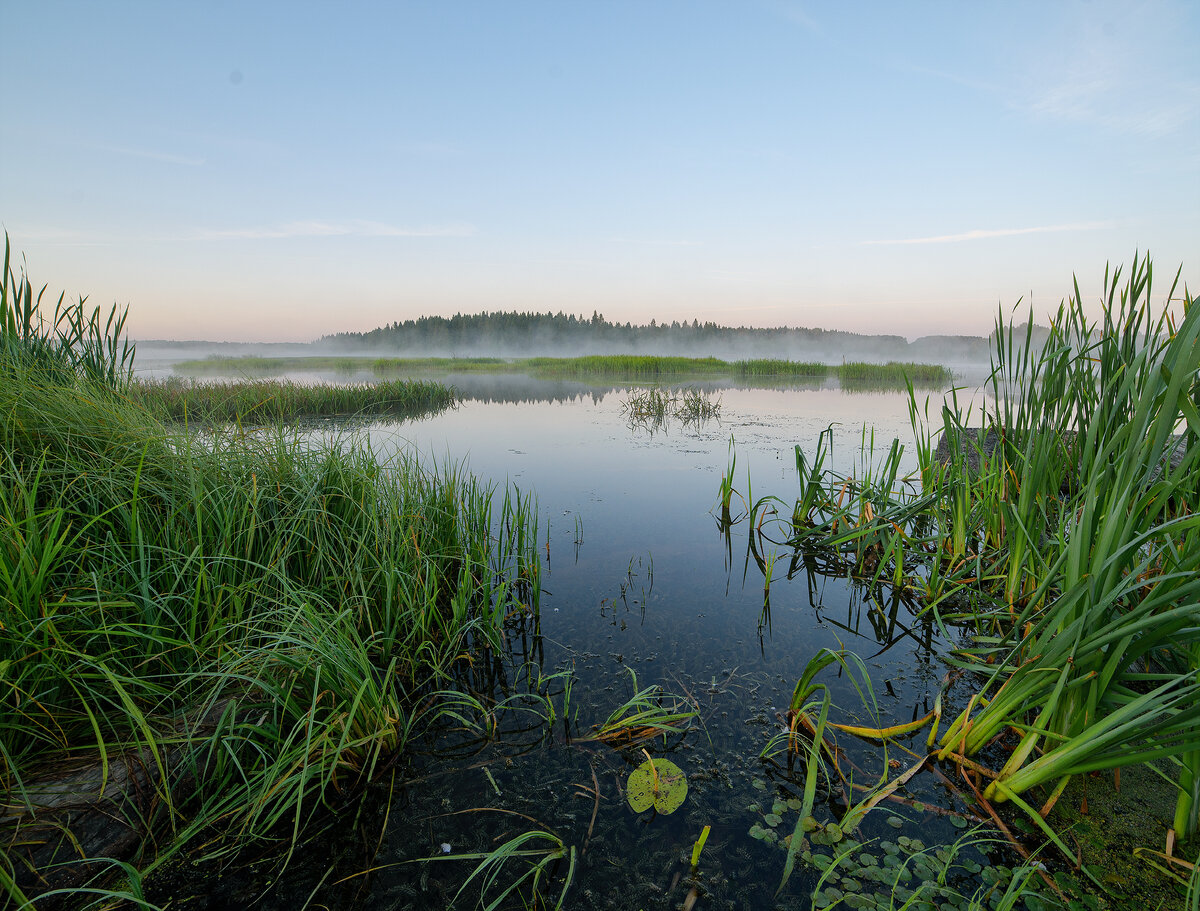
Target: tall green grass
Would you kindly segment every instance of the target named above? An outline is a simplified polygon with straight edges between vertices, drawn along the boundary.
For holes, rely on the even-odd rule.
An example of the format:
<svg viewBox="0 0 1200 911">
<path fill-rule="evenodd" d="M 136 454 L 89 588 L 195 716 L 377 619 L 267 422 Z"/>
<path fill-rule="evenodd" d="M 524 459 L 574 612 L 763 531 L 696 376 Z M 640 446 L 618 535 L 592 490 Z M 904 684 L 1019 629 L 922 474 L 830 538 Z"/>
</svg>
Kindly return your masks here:
<svg viewBox="0 0 1200 911">
<path fill-rule="evenodd" d="M 1173 826 L 1180 837 L 1195 835 L 1200 807 L 1200 517 L 1195 513 L 1200 487 L 1200 308 L 1173 283 L 1164 301 L 1154 302 L 1150 260 L 1141 258 L 1125 279 L 1120 269 L 1105 274 L 1102 315 L 1094 322 L 1078 291 L 1058 309 L 1044 346 L 999 317 L 991 383 L 994 403 L 974 417 L 953 395 L 932 419 L 910 392 L 920 480 L 900 477 L 901 449 L 896 441 L 881 461 L 872 460 L 873 444 L 865 442 L 863 464 L 848 475 L 827 469 L 823 444 L 811 457 L 796 449 L 800 493 L 794 504 L 765 497 L 752 506 L 752 525 L 805 554 L 821 553 L 869 582 L 892 586 L 953 636 L 951 625 L 966 625 L 974 640 L 954 658 L 970 675 L 975 694 L 938 737 L 939 758 L 968 763 L 1015 730 L 1017 739 L 992 773 L 983 798 L 1017 803 L 1065 849 L 1046 815 L 1072 775 L 1154 760 L 1174 762 L 1180 791 Z M 942 460 L 933 443 L 938 433 L 950 443 Z M 766 548 L 752 536 L 754 555 Z"/>
<path fill-rule="evenodd" d="M 507 649 L 506 630 L 537 623 L 540 586 L 535 507 L 521 494 L 503 497 L 452 467 L 431 470 L 406 455 L 382 462 L 363 441 L 302 441 L 280 430 L 251 437 L 213 427 L 194 435 L 167 426 L 130 393 L 128 349 L 120 338 L 123 317 L 78 319 L 60 308 L 43 320 L 25 277 L 17 278 L 6 263 L 0 321 L 0 782 L 6 806 L 0 881 L 15 902 L 59 884 L 85 901 L 91 874 L 77 862 L 97 849 L 92 841 L 50 847 L 63 833 L 38 827 L 47 820 L 71 827 L 45 805 L 62 766 L 93 771 L 91 778 L 162 859 L 200 831 L 224 852 L 259 838 L 297 839 L 313 816 L 367 782 L 442 712 L 453 664 L 467 654 L 486 658 Z M 149 848 L 129 860 L 133 883 L 159 861 Z M 121 785 L 121 768 L 139 769 L 136 792 Z"/>
<path fill-rule="evenodd" d="M 884 364 L 878 364 L 859 362 L 849 362 L 838 365 L 836 371 L 839 381 L 843 386 L 852 388 L 864 386 L 904 386 L 906 382 L 918 387 L 947 386 L 953 379 L 951 372 L 943 366 L 917 363 L 904 363 L 891 361 Z"/>
<path fill-rule="evenodd" d="M 654 377 L 714 374 L 728 372 L 729 364 L 714 357 L 703 358 L 631 355 L 596 355 L 567 358 L 536 357 L 517 362 L 541 375 L 562 377 L 611 376 L 636 377 Z"/>
<path fill-rule="evenodd" d="M 259 380 L 196 383 L 170 378 L 163 380 L 135 380 L 127 387 L 127 395 L 138 406 L 161 421 L 220 422 L 271 424 L 307 417 L 332 416 L 366 416 L 397 419 L 417 419 L 446 409 L 456 404 L 454 391 L 441 384 L 426 380 L 398 380 L 366 384 L 312 384 Z"/>
</svg>

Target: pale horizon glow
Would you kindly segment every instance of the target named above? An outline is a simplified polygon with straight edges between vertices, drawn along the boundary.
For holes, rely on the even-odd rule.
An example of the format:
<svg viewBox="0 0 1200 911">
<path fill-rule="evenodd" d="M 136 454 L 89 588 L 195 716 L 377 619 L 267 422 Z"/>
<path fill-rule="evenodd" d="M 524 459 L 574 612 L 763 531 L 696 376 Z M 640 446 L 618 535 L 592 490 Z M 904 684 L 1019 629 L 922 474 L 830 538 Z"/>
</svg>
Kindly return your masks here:
<svg viewBox="0 0 1200 911">
<path fill-rule="evenodd" d="M 784 0 L 564 3 L 360 3 L 334 8 L 279 3 L 46 2 L 5 5 L 0 77 L 7 103 L 0 125 L 0 224 L 36 286 L 127 308 L 132 337 L 295 342 L 427 315 L 509 310 L 601 314 L 615 322 L 713 321 L 728 325 L 816 327 L 882 334 L 988 334 L 997 311 L 1024 301 L 1042 315 L 1079 286 L 1096 300 L 1104 270 L 1150 251 L 1163 295 L 1177 269 L 1193 294 L 1200 283 L 1200 6 L 1186 0 L 832 5 Z"/>
</svg>

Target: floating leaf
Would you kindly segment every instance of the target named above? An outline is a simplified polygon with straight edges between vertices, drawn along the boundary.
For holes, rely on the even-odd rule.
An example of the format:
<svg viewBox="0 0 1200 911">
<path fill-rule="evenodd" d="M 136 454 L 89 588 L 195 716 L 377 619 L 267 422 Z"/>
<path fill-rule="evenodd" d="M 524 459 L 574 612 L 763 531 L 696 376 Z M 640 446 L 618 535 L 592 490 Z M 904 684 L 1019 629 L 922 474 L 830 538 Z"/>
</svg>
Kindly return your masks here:
<svg viewBox="0 0 1200 911">
<path fill-rule="evenodd" d="M 774 813 L 764 815 L 764 822 L 772 828 L 778 826 L 782 821 L 780 816 Z"/>
<path fill-rule="evenodd" d="M 840 826 L 835 823 L 831 823 L 825 826 L 825 832 L 832 844 L 839 842 L 843 839 L 844 834 Z"/>
<path fill-rule="evenodd" d="M 673 762 L 663 759 L 650 759 L 640 765 L 630 774 L 627 785 L 627 801 L 634 811 L 640 813 L 652 806 L 660 813 L 667 815 L 674 812 L 683 803 L 688 791 L 686 774 Z"/>
</svg>

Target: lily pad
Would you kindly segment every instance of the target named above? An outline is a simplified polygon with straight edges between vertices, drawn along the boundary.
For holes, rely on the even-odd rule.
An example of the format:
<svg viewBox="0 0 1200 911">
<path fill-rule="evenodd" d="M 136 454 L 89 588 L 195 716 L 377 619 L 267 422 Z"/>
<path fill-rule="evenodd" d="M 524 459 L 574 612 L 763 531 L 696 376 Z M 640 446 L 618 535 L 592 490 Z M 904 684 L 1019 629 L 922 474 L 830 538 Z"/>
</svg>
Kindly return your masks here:
<svg viewBox="0 0 1200 911">
<path fill-rule="evenodd" d="M 781 824 L 781 817 L 776 814 L 772 813 L 764 815 L 764 821 L 769 826 L 773 828 Z"/>
<path fill-rule="evenodd" d="M 686 774 L 674 763 L 665 759 L 645 761 L 630 774 L 627 785 L 627 801 L 634 811 L 640 813 L 652 806 L 660 813 L 667 815 L 678 809 L 686 797 L 688 789 Z"/>
</svg>

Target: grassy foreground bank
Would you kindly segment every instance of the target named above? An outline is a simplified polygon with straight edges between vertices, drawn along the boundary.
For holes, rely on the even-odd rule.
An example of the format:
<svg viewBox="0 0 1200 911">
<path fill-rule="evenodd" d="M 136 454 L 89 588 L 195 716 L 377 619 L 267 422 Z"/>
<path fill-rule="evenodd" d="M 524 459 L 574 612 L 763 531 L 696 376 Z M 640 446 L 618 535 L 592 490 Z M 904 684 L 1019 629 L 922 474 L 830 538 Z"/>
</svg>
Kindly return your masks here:
<svg viewBox="0 0 1200 911">
<path fill-rule="evenodd" d="M 536 357 L 507 360 L 495 358 L 265 357 L 217 357 L 181 362 L 176 369 L 189 375 L 275 373 L 291 370 L 336 370 L 349 373 L 369 370 L 380 376 L 445 372 L 500 373 L 531 373 L 538 376 L 561 378 L 614 377 L 662 379 L 667 378 L 727 376 L 736 378 L 835 379 L 844 386 L 884 385 L 902 388 L 906 381 L 921 387 L 947 386 L 953 379 L 952 373 L 942 365 L 890 362 L 883 364 L 851 362 L 836 365 L 775 359 L 728 361 L 715 358 L 627 355 L 594 355 L 568 358 Z"/>
<path fill-rule="evenodd" d="M 364 445 L 302 444 L 283 432 L 254 438 L 209 429 L 202 435 L 181 434 L 140 402 L 132 386 L 133 350 L 123 342 L 124 315 L 59 302 L 49 314 L 27 279 L 13 275 L 6 245 L 0 320 L 0 816 L 0 892 L 13 908 L 123 901 L 143 907 L 142 879 L 200 832 L 213 852 L 268 838 L 297 839 L 314 817 L 403 756 L 408 741 L 439 718 L 452 664 L 466 656 L 501 651 L 505 628 L 536 622 L 540 592 L 535 517 L 526 498 L 507 496 L 494 512 L 492 490 L 452 468 L 432 471 L 407 458 L 382 464 Z"/>
</svg>

